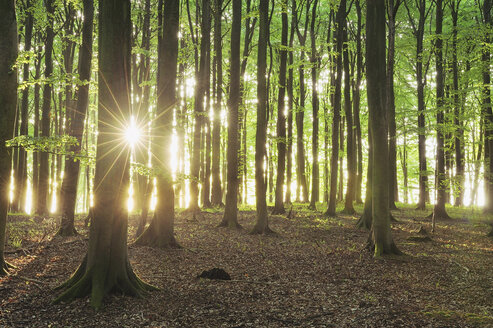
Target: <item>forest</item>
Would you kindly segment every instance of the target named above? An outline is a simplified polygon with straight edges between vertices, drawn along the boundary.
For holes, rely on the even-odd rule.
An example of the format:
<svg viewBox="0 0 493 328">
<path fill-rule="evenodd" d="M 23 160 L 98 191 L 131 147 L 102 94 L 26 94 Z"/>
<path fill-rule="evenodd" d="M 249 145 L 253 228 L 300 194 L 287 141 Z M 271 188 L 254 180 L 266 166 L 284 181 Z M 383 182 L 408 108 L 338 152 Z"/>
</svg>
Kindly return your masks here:
<svg viewBox="0 0 493 328">
<path fill-rule="evenodd" d="M 0 327 L 493 327 L 493 114 L 492 108 L 493 0 L 0 0 Z"/>
</svg>

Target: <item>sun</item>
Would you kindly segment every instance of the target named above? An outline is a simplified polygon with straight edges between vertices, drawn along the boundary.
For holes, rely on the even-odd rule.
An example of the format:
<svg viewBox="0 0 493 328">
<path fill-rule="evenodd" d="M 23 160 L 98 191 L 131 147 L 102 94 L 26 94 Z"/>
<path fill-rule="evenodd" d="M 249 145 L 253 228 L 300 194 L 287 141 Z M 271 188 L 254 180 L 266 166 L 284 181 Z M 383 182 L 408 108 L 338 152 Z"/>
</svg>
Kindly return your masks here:
<svg viewBox="0 0 493 328">
<path fill-rule="evenodd" d="M 134 120 L 133 117 L 130 123 L 127 127 L 125 131 L 125 139 L 128 145 L 132 147 L 134 147 L 139 141 L 141 139 L 142 133 L 141 129 L 136 125 Z"/>
</svg>

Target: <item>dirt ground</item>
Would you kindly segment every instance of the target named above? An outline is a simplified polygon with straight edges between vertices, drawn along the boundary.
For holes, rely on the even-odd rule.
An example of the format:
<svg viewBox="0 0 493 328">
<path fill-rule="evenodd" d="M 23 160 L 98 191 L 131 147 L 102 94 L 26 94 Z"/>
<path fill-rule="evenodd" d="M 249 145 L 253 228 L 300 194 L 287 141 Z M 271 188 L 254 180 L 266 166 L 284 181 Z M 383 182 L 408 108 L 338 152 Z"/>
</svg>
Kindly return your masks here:
<svg viewBox="0 0 493 328">
<path fill-rule="evenodd" d="M 398 246 L 407 255 L 376 260 L 365 248 L 368 231 L 355 229 L 356 216 L 324 217 L 321 212 L 308 211 L 303 205 L 294 206 L 290 216 L 270 216 L 270 226 L 277 234 L 264 236 L 248 235 L 255 219 L 255 211 L 240 211 L 239 222 L 245 228 L 239 231 L 216 227 L 223 216 L 220 211 L 203 212 L 194 218 L 185 214 L 178 214 L 176 220 L 176 238 L 184 248 L 168 250 L 131 246 L 137 218 L 130 218 L 129 256 L 134 269 L 143 280 L 159 287 L 160 291 L 152 292 L 147 298 L 139 299 L 118 295 L 108 297 L 103 308 L 97 312 L 90 308 L 87 297 L 68 304 L 52 305 L 52 301 L 60 292 L 53 289 L 73 273 L 84 255 L 87 247 L 87 230 L 82 227 L 83 219 L 77 221 L 80 236 L 69 238 L 53 237 L 59 219 L 36 219 L 14 215 L 9 218 L 9 244 L 6 250 L 6 259 L 17 267 L 9 276 L 0 278 L 0 327 L 493 327 L 493 239 L 486 237 L 488 226 L 480 221 L 484 218 L 466 209 L 451 212 L 454 220 L 437 222 L 436 230 L 432 235 L 430 221 L 424 218 L 429 212 L 408 209 L 392 212 L 399 222 L 393 223 L 393 236 Z M 212 268 L 222 268 L 230 274 L 231 280 L 198 279 L 197 274 Z M 423 227 L 429 234 L 417 233 Z"/>
</svg>

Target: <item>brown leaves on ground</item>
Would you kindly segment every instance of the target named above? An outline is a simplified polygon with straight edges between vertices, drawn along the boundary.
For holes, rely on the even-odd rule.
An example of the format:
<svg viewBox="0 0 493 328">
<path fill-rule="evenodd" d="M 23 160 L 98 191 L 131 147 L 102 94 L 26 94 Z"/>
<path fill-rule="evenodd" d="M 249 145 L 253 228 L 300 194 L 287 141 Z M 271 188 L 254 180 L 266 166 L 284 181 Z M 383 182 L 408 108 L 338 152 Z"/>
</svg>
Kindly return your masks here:
<svg viewBox="0 0 493 328">
<path fill-rule="evenodd" d="M 143 300 L 117 295 L 107 298 L 103 309 L 97 312 L 90 308 L 87 299 L 80 299 L 68 304 L 52 305 L 51 301 L 59 294 L 52 289 L 68 278 L 80 262 L 87 248 L 87 232 L 79 226 L 82 235 L 68 239 L 53 236 L 55 229 L 46 237 L 46 233 L 27 234 L 20 249 L 7 248 L 6 259 L 18 267 L 8 277 L 0 278 L 0 326 L 13 327 L 296 327 L 476 327 L 493 326 L 493 247 L 491 238 L 486 237 L 487 225 L 460 220 L 438 222 L 436 232 L 425 242 L 408 237 L 417 237 L 421 228 L 431 231 L 429 220 L 416 217 L 416 212 L 398 211 L 393 213 L 399 221 L 393 225 L 393 236 L 400 249 L 409 255 L 376 260 L 364 248 L 368 235 L 367 231 L 355 229 L 355 217 L 327 218 L 298 206 L 289 218 L 271 215 L 270 224 L 276 234 L 264 236 L 249 235 L 248 230 L 255 221 L 255 212 L 241 212 L 238 219 L 244 230 L 217 228 L 222 213 L 200 213 L 194 221 L 189 215 L 176 215 L 176 238 L 184 248 L 167 250 L 130 246 L 129 254 L 133 267 L 143 280 L 161 288 Z M 231 280 L 196 279 L 201 272 L 215 267 L 223 269 L 231 275 Z M 51 221 L 46 220 L 36 226 L 43 232 Z M 137 226 L 137 218 L 132 218 L 129 227 Z"/>
</svg>

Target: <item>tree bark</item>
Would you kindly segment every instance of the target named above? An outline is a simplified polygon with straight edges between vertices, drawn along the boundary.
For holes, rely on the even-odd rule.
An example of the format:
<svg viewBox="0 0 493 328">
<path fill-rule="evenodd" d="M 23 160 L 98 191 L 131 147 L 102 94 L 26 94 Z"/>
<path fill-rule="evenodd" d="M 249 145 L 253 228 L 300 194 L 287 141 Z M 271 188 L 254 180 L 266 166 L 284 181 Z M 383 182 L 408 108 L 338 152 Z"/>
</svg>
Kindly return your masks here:
<svg viewBox="0 0 493 328">
<path fill-rule="evenodd" d="M 445 78 L 443 64 L 443 44 L 442 35 L 443 13 L 443 0 L 436 0 L 436 36 L 437 36 L 435 44 L 436 68 L 436 98 L 437 112 L 436 116 L 437 124 L 437 171 L 436 175 L 437 179 L 436 185 L 437 191 L 437 201 L 434 207 L 433 214 L 434 219 L 449 219 L 445 206 L 446 196 L 445 198 L 446 188 L 445 162 L 444 141 L 444 134 L 443 130 L 444 120 L 444 88 Z"/>
<path fill-rule="evenodd" d="M 12 162 L 12 149 L 6 148 L 6 141 L 12 138 L 17 104 L 17 70 L 16 66 L 18 43 L 17 36 L 17 24 L 14 0 L 7 0 L 0 3 L 0 39 L 0 84 L 2 87 L 0 89 L 0 114 L 1 119 L 0 122 L 0 276 L 7 274 L 8 270 L 11 266 L 4 260 L 4 248 L 6 240 L 6 226 L 9 204 L 9 197 L 10 181 Z"/>
<path fill-rule="evenodd" d="M 60 287 L 67 288 L 54 302 L 67 301 L 90 294 L 90 305 L 97 309 L 101 307 L 104 296 L 113 292 L 122 293 L 134 296 L 142 296 L 153 287 L 142 282 L 133 271 L 128 258 L 127 249 L 127 226 L 128 216 L 127 203 L 129 182 L 130 154 L 130 146 L 122 145 L 124 136 L 115 139 L 115 126 L 120 127 L 121 123 L 129 120 L 130 108 L 129 86 L 131 82 L 130 69 L 131 48 L 130 39 L 131 27 L 130 0 L 106 0 L 99 3 L 99 25 L 98 52 L 99 56 L 98 113 L 98 127 L 95 184 L 95 206 L 90 229 L 88 251 L 81 264 L 72 277 Z"/>
<path fill-rule="evenodd" d="M 278 111 L 277 124 L 277 143 L 278 159 L 275 196 L 275 204 L 272 214 L 282 214 L 285 212 L 284 205 L 284 179 L 286 164 L 286 120 L 285 111 L 286 75 L 287 59 L 288 33 L 288 16 L 287 12 L 288 8 L 288 0 L 283 0 L 281 7 L 282 12 L 281 17 L 282 22 L 281 39 L 280 61 L 279 76 L 279 88 L 277 106 Z M 288 185 L 286 189 L 290 189 Z"/>
<path fill-rule="evenodd" d="M 353 204 L 355 193 L 356 171 L 356 158 L 353 128 L 353 117 L 350 93 L 351 95 L 351 79 L 349 65 L 349 52 L 347 42 L 348 42 L 347 27 L 344 30 L 344 47 L 343 51 L 344 71 L 345 79 L 344 84 L 344 104 L 347 129 L 347 174 L 348 178 L 345 199 L 345 207 L 343 212 L 347 214 L 354 214 L 355 212 Z"/>
<path fill-rule="evenodd" d="M 77 139 L 77 144 L 68 149 L 76 154 L 80 153 L 81 149 L 84 126 L 89 100 L 89 83 L 91 76 L 92 44 L 93 42 L 93 21 L 94 13 L 93 0 L 84 0 L 83 5 L 83 12 L 84 18 L 82 30 L 82 44 L 79 51 L 79 57 L 78 70 L 80 80 L 88 83 L 80 84 L 76 92 L 77 104 L 76 110 L 72 112 L 71 117 L 70 134 Z M 74 221 L 80 162 L 73 158 L 67 157 L 65 161 L 65 171 L 61 188 L 61 207 L 62 215 L 60 228 L 57 234 L 64 236 L 70 236 L 76 234 Z"/>
<path fill-rule="evenodd" d="M 343 34 L 346 15 L 346 0 L 341 0 L 339 6 L 336 17 L 337 26 L 336 47 L 336 53 L 339 54 L 336 58 L 336 68 L 337 74 L 335 80 L 334 103 L 333 110 L 332 133 L 332 142 L 330 182 L 330 188 L 328 208 L 325 215 L 332 216 L 336 216 L 337 181 L 339 153 L 339 133 L 340 121 L 341 99 L 341 86 L 343 65 L 342 62 Z"/>
<path fill-rule="evenodd" d="M 215 0 L 214 3 L 215 7 L 214 12 L 214 40 L 215 60 L 214 58 L 216 77 L 216 92 L 214 106 L 214 111 L 212 137 L 212 182 L 211 203 L 213 206 L 222 205 L 222 194 L 220 174 L 220 144 L 221 120 L 220 118 L 222 102 L 223 87 L 222 54 L 222 0 Z"/>
<path fill-rule="evenodd" d="M 388 158 L 388 147 L 387 134 L 388 124 L 386 118 L 386 75 L 385 64 L 386 50 L 385 23 L 385 0 L 372 0 L 367 2 L 366 26 L 366 42 L 367 92 L 369 112 L 369 120 L 372 137 L 373 154 L 372 185 L 372 227 L 369 240 L 373 246 L 375 258 L 387 254 L 401 254 L 392 240 L 390 225 L 390 214 L 388 206 L 389 190 L 388 185 L 389 173 L 389 163 L 383 159 Z"/>
<path fill-rule="evenodd" d="M 267 46 L 269 35 L 269 21 L 268 17 L 269 7 L 269 0 L 260 0 L 258 9 L 260 14 L 259 23 L 259 33 L 257 65 L 257 118 L 255 164 L 256 198 L 256 223 L 251 233 L 256 234 L 271 233 L 268 223 L 268 218 L 266 198 L 266 187 L 264 163 L 266 152 L 267 116 L 267 104 L 268 100 L 266 75 L 267 71 Z"/>
<path fill-rule="evenodd" d="M 41 137 L 49 137 L 50 133 L 50 121 L 51 103 L 52 87 L 50 79 L 52 78 L 53 68 L 53 56 L 52 58 L 54 33 L 53 28 L 53 12 L 54 14 L 53 0 L 46 0 L 45 4 L 48 16 L 48 23 L 46 28 L 45 51 L 45 70 L 44 74 L 46 80 L 43 90 L 42 116 L 41 119 Z M 37 205 L 36 213 L 43 216 L 48 214 L 48 204 L 50 203 L 48 198 L 49 186 L 49 154 L 46 152 L 41 152 L 39 156 L 39 179 Z"/>
<path fill-rule="evenodd" d="M 228 165 L 227 170 L 227 184 L 226 201 L 224 215 L 220 226 L 224 226 L 234 228 L 240 228 L 237 217 L 238 207 L 237 209 L 238 197 L 239 175 L 239 165 L 238 151 L 240 146 L 238 129 L 239 125 L 240 85 L 240 55 L 241 33 L 241 14 L 242 0 L 233 0 L 233 11 L 231 35 L 230 82 L 228 108 L 229 106 L 228 119 L 228 136 L 227 161 Z"/>
<path fill-rule="evenodd" d="M 27 151 L 21 148 L 19 151 L 19 159 L 18 166 L 16 171 L 17 175 L 15 181 L 16 185 L 15 189 L 15 194 L 12 206 L 15 211 L 24 211 L 26 203 L 27 193 Z M 26 84 L 22 92 L 20 111 L 21 122 L 19 135 L 28 136 L 28 127 L 29 115 L 28 111 L 29 99 L 29 84 Z M 27 0 L 25 4 L 26 10 L 24 42 L 24 51 L 29 52 L 31 49 L 33 25 L 33 18 L 31 10 L 31 1 Z M 29 81 L 29 61 L 23 64 L 23 82 L 25 83 Z"/>
<path fill-rule="evenodd" d="M 156 182 L 158 200 L 153 219 L 148 227 L 135 242 L 136 244 L 162 248 L 179 247 L 174 236 L 174 192 L 170 149 L 173 133 L 173 108 L 177 106 L 176 97 L 177 64 L 178 58 L 179 5 L 179 0 L 164 0 L 162 26 L 160 26 L 158 43 L 157 110 L 152 129 L 153 143 L 152 151 L 153 155 L 153 168 L 157 169 Z"/>
<path fill-rule="evenodd" d="M 209 79 L 207 67 L 207 61 L 209 57 L 210 45 L 210 27 L 211 23 L 210 18 L 210 0 L 202 0 L 202 11 L 200 53 L 199 69 L 197 73 L 195 94 L 194 111 L 194 117 L 193 148 L 191 156 L 191 170 L 190 193 L 190 201 L 188 211 L 195 212 L 199 210 L 199 188 L 198 183 L 200 178 L 200 174 L 201 134 L 203 125 L 204 105 L 204 98 L 206 94 L 207 79 Z"/>
</svg>

